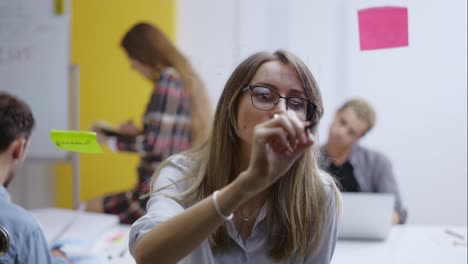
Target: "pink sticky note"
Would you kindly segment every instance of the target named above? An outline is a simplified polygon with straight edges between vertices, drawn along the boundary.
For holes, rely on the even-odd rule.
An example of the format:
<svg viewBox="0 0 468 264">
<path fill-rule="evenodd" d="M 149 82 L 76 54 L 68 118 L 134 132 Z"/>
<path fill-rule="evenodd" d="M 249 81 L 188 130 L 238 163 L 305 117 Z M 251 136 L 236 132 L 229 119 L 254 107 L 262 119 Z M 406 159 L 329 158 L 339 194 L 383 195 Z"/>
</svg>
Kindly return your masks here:
<svg viewBox="0 0 468 264">
<path fill-rule="evenodd" d="M 369 50 L 389 48 L 408 46 L 408 12 L 406 7 L 378 7 L 376 8 L 372 8 L 362 9 L 358 11 L 358 16 L 360 40 L 360 50 Z"/>
</svg>

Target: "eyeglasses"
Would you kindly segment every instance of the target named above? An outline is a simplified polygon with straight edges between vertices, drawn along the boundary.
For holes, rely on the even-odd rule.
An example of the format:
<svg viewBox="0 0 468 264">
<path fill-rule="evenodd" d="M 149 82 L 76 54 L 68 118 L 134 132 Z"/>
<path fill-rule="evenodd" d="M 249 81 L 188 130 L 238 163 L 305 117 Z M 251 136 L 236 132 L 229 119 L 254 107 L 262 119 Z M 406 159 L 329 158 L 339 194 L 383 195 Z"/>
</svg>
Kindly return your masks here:
<svg viewBox="0 0 468 264">
<path fill-rule="evenodd" d="M 298 97 L 285 97 L 281 96 L 278 92 L 273 89 L 269 87 L 263 86 L 249 85 L 243 89 L 242 92 L 247 92 L 245 91 L 250 90 L 251 98 L 252 105 L 256 108 L 263 111 L 268 111 L 274 109 L 278 103 L 280 99 L 285 99 L 287 103 L 286 104 L 286 109 L 296 112 L 299 118 L 305 121 L 310 119 L 312 115 L 316 108 L 314 104 L 308 100 L 304 98 Z"/>
</svg>

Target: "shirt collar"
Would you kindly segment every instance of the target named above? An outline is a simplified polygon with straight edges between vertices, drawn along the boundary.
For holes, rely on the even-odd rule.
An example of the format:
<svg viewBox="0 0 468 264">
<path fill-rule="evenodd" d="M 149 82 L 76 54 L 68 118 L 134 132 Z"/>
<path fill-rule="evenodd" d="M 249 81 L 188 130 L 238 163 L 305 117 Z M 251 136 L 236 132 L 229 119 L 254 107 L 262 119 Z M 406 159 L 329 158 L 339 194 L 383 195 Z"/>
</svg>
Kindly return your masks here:
<svg viewBox="0 0 468 264">
<path fill-rule="evenodd" d="M 10 201 L 10 196 L 6 188 L 2 185 L 0 185 L 0 200 Z"/>
<path fill-rule="evenodd" d="M 257 215 L 256 221 L 254 225 L 253 229 L 255 229 L 256 225 L 260 222 L 265 219 L 266 215 L 266 203 L 264 203 L 264 204 L 259 212 L 258 217 Z"/>
<path fill-rule="evenodd" d="M 359 150 L 359 146 L 358 144 L 354 144 L 351 151 L 349 156 L 348 159 L 352 166 L 354 167 L 359 161 L 359 159 L 357 158 Z"/>
<path fill-rule="evenodd" d="M 359 162 L 359 161 L 357 157 L 360 147 L 358 144 L 354 144 L 348 157 L 347 162 L 348 160 L 353 167 Z M 321 147 L 321 153 L 322 155 L 321 160 L 323 167 L 329 167 L 332 163 L 332 161 L 329 156 L 326 149 L 326 144 L 322 146 Z"/>
<path fill-rule="evenodd" d="M 233 240 L 236 241 L 239 246 L 245 250 L 245 246 L 243 241 L 242 240 L 239 235 L 239 232 L 236 227 L 234 217 L 233 219 L 227 222 L 227 229 L 228 233 Z M 260 228 L 259 224 L 263 221 L 265 220 L 267 212 L 267 203 L 266 201 L 260 210 L 259 213 L 257 217 L 251 233 L 251 238 L 255 234 L 257 230 L 256 229 Z"/>
</svg>

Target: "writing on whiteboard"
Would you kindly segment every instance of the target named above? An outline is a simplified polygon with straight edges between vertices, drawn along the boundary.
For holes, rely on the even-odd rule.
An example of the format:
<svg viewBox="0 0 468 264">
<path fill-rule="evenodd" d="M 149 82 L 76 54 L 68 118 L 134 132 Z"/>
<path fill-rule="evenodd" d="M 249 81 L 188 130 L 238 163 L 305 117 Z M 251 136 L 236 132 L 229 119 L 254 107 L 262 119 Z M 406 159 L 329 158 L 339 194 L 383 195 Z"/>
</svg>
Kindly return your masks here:
<svg viewBox="0 0 468 264">
<path fill-rule="evenodd" d="M 0 65 L 19 64 L 23 64 L 28 62 L 31 60 L 33 52 L 33 47 L 31 46 L 0 46 Z"/>
</svg>

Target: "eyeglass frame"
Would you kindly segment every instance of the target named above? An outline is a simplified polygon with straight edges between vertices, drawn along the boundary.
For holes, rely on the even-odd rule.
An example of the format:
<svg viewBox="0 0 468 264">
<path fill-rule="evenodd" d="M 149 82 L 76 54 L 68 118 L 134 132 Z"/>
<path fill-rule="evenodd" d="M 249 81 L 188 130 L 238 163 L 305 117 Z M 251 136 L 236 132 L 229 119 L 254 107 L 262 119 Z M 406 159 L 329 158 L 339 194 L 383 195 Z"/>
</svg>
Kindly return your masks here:
<svg viewBox="0 0 468 264">
<path fill-rule="evenodd" d="M 310 113 L 306 113 L 306 120 L 304 121 L 312 121 L 310 120 L 317 108 L 315 104 L 313 103 L 308 99 L 297 96 L 286 97 L 282 96 L 279 92 L 274 89 L 273 88 L 266 85 L 251 85 L 249 84 L 240 91 L 243 93 L 247 91 L 250 91 L 251 100 L 252 106 L 253 106 L 257 109 L 263 111 L 269 111 L 275 108 L 278 104 L 280 99 L 282 99 L 286 100 L 286 109 L 288 109 L 288 103 L 289 99 L 294 98 L 304 100 L 308 103 L 307 108 L 311 107 Z M 274 103 L 272 104 L 272 108 L 268 110 L 261 109 L 256 106 L 255 105 L 253 101 L 252 89 L 256 88 L 257 87 L 261 87 L 269 89 L 271 91 L 277 95 L 278 95 L 278 100 Z"/>
</svg>

